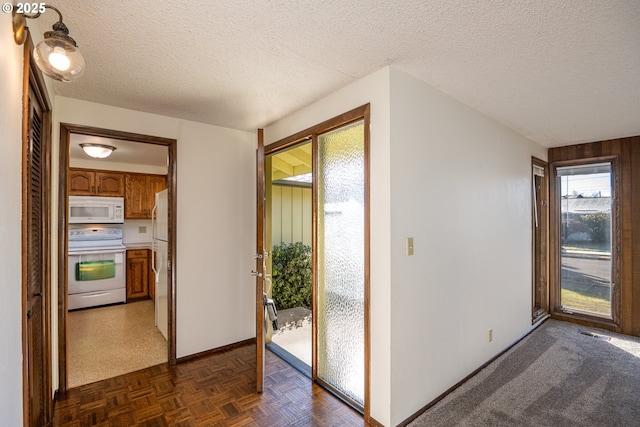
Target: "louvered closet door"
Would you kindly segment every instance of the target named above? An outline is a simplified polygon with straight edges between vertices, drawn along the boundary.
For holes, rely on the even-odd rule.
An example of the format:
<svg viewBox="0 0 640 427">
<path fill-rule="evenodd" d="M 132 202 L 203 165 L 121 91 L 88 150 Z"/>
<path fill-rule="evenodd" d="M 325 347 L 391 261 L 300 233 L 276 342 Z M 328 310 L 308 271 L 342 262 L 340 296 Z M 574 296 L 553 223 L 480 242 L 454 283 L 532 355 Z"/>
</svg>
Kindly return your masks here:
<svg viewBox="0 0 640 427">
<path fill-rule="evenodd" d="M 44 398 L 45 354 L 44 331 L 45 325 L 43 300 L 44 272 L 43 248 L 46 237 L 44 235 L 43 212 L 44 206 L 43 199 L 44 161 L 42 141 L 43 123 L 43 114 L 37 98 L 31 90 L 29 96 L 29 136 L 26 157 L 26 163 L 27 186 L 26 190 L 27 204 L 27 230 L 26 234 L 27 264 L 27 328 L 28 350 L 27 361 L 28 367 L 29 403 L 29 415 L 30 425 L 35 426 L 44 425 Z"/>
</svg>

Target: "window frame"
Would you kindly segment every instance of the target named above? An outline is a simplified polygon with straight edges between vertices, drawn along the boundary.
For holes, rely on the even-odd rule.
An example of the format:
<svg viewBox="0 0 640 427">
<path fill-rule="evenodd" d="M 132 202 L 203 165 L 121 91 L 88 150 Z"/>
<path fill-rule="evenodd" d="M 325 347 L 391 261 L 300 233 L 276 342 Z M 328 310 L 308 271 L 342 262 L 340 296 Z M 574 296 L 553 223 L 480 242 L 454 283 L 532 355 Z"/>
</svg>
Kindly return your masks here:
<svg viewBox="0 0 640 427">
<path fill-rule="evenodd" d="M 618 154 L 608 156 L 590 157 L 568 160 L 558 161 L 550 163 L 549 192 L 549 249 L 550 273 L 549 277 L 550 287 L 550 305 L 552 317 L 561 320 L 568 320 L 580 323 L 616 329 L 620 328 L 620 316 L 621 298 L 620 294 L 621 280 L 620 246 L 621 242 L 620 199 L 621 189 L 620 176 L 620 160 Z M 561 167 L 585 165 L 604 162 L 611 162 L 611 200 L 612 208 L 611 216 L 612 238 L 611 259 L 611 280 L 612 284 L 611 295 L 611 317 L 593 315 L 583 312 L 575 312 L 571 313 L 561 310 L 561 208 L 560 202 L 561 191 L 558 179 L 557 169 Z"/>
<path fill-rule="evenodd" d="M 532 190 L 531 198 L 532 202 L 532 302 L 532 325 L 544 320 L 549 316 L 549 275 L 550 275 L 549 264 L 549 166 L 547 162 L 532 156 L 531 170 Z M 536 166 L 543 170 L 543 178 L 541 192 L 539 195 L 536 190 L 535 173 Z M 535 290 L 540 281 L 541 288 L 539 293 Z M 535 207 L 539 199 L 542 202 L 539 208 Z M 536 225 L 536 214 L 538 219 L 538 225 Z"/>
</svg>

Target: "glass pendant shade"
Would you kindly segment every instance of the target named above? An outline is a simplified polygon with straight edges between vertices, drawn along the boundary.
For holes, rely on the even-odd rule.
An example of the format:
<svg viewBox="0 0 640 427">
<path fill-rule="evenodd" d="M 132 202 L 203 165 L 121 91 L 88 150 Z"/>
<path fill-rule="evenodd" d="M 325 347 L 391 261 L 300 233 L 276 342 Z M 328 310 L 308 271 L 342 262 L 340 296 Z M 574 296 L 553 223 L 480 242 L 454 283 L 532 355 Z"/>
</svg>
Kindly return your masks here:
<svg viewBox="0 0 640 427">
<path fill-rule="evenodd" d="M 105 158 L 111 155 L 111 154 L 116 148 L 112 146 L 99 144 L 80 144 L 81 147 L 87 155 L 96 158 Z"/>
<path fill-rule="evenodd" d="M 85 62 L 82 55 L 76 46 L 66 40 L 54 37 L 49 37 L 40 42 L 35 48 L 33 53 L 37 65 L 45 75 L 60 81 L 69 82 L 77 79 L 83 74 L 85 67 Z"/>
</svg>

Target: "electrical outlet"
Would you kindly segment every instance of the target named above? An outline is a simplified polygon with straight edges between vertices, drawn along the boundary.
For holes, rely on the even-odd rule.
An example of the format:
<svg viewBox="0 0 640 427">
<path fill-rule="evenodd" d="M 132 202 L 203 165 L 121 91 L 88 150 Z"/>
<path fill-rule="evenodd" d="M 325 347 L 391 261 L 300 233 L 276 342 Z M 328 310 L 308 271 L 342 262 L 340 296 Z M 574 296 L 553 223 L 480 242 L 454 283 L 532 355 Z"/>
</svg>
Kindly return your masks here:
<svg viewBox="0 0 640 427">
<path fill-rule="evenodd" d="M 492 340 L 492 336 L 493 334 L 492 329 L 489 329 L 488 334 L 488 341 L 491 342 Z"/>
<path fill-rule="evenodd" d="M 139 226 L 138 229 L 138 233 L 141 234 L 146 234 L 147 232 L 147 227 L 145 226 Z"/>
</svg>

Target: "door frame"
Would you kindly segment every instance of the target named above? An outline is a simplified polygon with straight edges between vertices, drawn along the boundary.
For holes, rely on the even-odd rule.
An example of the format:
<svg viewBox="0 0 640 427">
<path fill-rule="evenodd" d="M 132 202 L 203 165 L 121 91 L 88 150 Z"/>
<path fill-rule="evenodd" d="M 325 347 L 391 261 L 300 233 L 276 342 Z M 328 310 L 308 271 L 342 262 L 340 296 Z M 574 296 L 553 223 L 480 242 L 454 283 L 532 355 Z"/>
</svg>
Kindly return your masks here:
<svg viewBox="0 0 640 427">
<path fill-rule="evenodd" d="M 370 414 L 370 156 L 369 152 L 370 142 L 370 103 L 361 106 L 270 144 L 262 151 L 262 162 L 264 166 L 264 157 L 294 146 L 308 140 L 312 141 L 313 147 L 312 153 L 314 169 L 317 164 L 317 136 L 360 120 L 364 120 L 364 154 L 365 158 L 364 171 L 364 202 L 365 206 L 364 231 L 364 244 L 365 248 L 364 265 L 364 394 L 364 405 L 363 412 L 364 420 L 368 422 L 372 421 Z M 314 190 L 312 212 L 312 234 L 314 238 L 312 253 L 312 264 L 314 271 L 312 275 L 312 290 L 313 312 L 316 313 L 316 291 L 317 281 L 315 271 L 317 271 L 317 213 L 317 198 L 316 177 L 314 173 L 313 180 L 313 186 Z M 312 339 L 312 381 L 319 383 L 317 376 L 317 324 L 314 320 Z M 329 386 L 329 390 L 351 406 L 350 400 Z M 259 321 L 263 325 L 264 320 L 259 320 L 256 315 L 256 331 L 259 332 L 258 325 Z M 258 188 L 258 192 L 262 191 L 264 196 L 264 188 Z M 262 362 L 258 359 L 258 365 Z M 264 168 L 262 172 L 264 177 Z"/>
<path fill-rule="evenodd" d="M 51 104 L 42 72 L 37 66 L 32 54 L 33 48 L 33 40 L 28 32 L 23 52 L 23 78 L 22 157 L 22 231 L 21 269 L 22 329 L 22 360 L 23 421 L 24 425 L 28 425 L 30 421 L 30 406 L 29 401 L 30 391 L 28 366 L 30 357 L 28 337 L 27 310 L 28 276 L 27 225 L 28 209 L 27 180 L 29 176 L 26 169 L 28 165 L 27 161 L 30 131 L 29 111 L 30 105 L 29 91 L 33 90 L 41 103 L 43 119 L 42 150 L 42 157 L 44 173 L 41 184 L 41 189 L 44 193 L 42 211 L 43 235 L 41 258 L 43 271 L 42 298 L 43 371 L 43 417 L 46 424 L 52 419 L 53 411 L 52 389 L 51 330 L 51 296 L 52 292 L 51 273 L 51 245 L 50 230 L 52 226 L 51 222 L 51 200 L 50 196 L 51 180 L 51 150 L 52 116 Z"/>
<path fill-rule="evenodd" d="M 256 264 L 256 268 L 253 273 L 256 278 L 256 292 L 255 299 L 256 315 L 255 319 L 256 323 L 256 391 L 262 394 L 264 387 L 265 361 L 265 333 L 264 329 L 265 321 L 265 310 L 263 297 L 264 291 L 264 284 L 266 271 L 264 261 L 265 252 L 264 248 L 265 242 L 265 223 L 266 219 L 265 212 L 265 173 L 264 134 L 263 129 L 258 129 L 258 134 L 256 158 L 256 195 L 257 199 L 256 212 L 256 251 L 255 256 Z"/>
<path fill-rule="evenodd" d="M 169 229 L 168 262 L 168 320 L 169 324 L 168 333 L 168 362 L 172 365 L 177 363 L 176 350 L 176 299 L 177 221 L 177 140 L 167 138 L 66 123 L 60 123 L 59 172 L 58 223 L 58 321 L 59 391 L 63 393 L 67 391 L 67 293 L 68 271 L 67 251 L 68 231 L 68 181 L 70 138 L 71 133 L 166 146 L 168 150 L 168 169 L 167 178 L 169 201 L 169 212 L 168 225 Z"/>
</svg>

